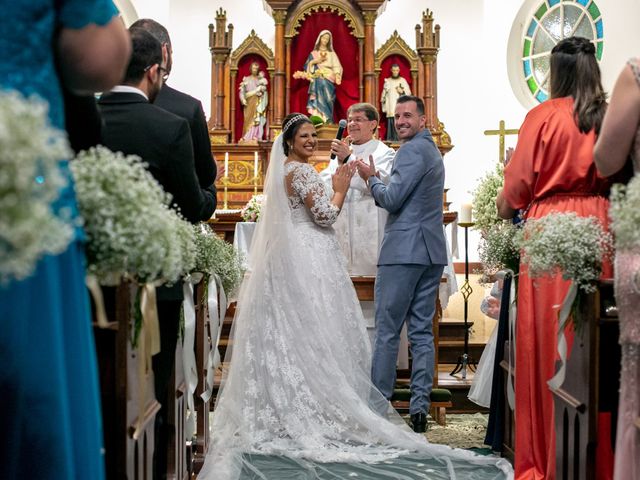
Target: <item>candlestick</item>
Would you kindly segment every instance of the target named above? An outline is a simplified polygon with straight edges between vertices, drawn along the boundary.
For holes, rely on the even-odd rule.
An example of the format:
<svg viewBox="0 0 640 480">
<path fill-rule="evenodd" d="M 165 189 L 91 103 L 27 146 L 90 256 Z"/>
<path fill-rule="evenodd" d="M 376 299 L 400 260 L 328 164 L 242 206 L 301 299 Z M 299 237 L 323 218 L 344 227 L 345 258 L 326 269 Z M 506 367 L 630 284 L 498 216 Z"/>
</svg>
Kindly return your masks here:
<svg viewBox="0 0 640 480">
<path fill-rule="evenodd" d="M 459 222 L 460 224 L 465 223 L 471 223 L 472 221 L 472 204 L 470 203 L 463 203 L 461 206 L 459 218 Z"/>
<path fill-rule="evenodd" d="M 227 177 L 228 179 L 229 173 L 229 153 L 227 152 L 225 152 L 224 165 L 225 173 L 225 177 Z"/>
<path fill-rule="evenodd" d="M 254 176 L 257 177 L 258 173 L 258 151 L 254 152 Z"/>
</svg>

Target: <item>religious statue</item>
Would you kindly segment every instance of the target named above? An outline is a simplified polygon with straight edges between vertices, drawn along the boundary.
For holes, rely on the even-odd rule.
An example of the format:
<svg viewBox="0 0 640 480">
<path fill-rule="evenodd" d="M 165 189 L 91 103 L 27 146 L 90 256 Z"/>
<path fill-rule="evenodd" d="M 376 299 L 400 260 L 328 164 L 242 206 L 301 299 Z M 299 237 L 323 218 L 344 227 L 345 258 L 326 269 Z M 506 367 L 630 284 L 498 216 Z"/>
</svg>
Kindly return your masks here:
<svg viewBox="0 0 640 480">
<path fill-rule="evenodd" d="M 240 101 L 243 106 L 244 120 L 241 142 L 256 142 L 263 139 L 263 134 L 267 119 L 267 109 L 268 99 L 267 86 L 268 82 L 263 71 L 259 71 L 259 63 L 253 62 L 250 67 L 250 75 L 244 77 L 239 87 L 239 97 Z"/>
<path fill-rule="evenodd" d="M 309 55 L 304 66 L 304 71 L 298 71 L 293 74 L 294 78 L 303 78 L 310 81 L 308 93 L 307 111 L 311 115 L 316 115 L 320 117 L 327 123 L 333 123 L 333 112 L 336 94 L 335 93 L 336 85 L 341 85 L 343 69 L 339 59 L 333 48 L 332 33 L 328 30 L 322 30 L 318 36 L 313 50 Z"/>
<path fill-rule="evenodd" d="M 398 98 L 403 95 L 411 95 L 410 87 L 406 79 L 400 76 L 400 66 L 394 63 L 391 67 L 391 77 L 385 78 L 381 97 L 381 103 L 382 111 L 386 114 L 387 120 L 387 125 L 386 140 L 391 141 L 397 141 L 398 139 L 394 121 L 395 109 Z"/>
</svg>

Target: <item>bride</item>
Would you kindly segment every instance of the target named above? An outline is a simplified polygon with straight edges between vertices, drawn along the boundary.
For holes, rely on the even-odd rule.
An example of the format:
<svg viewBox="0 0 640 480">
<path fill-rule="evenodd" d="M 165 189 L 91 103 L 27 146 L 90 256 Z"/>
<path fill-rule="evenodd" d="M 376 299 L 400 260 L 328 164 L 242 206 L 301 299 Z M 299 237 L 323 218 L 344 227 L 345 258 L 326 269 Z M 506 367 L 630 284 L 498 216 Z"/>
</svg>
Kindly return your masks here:
<svg viewBox="0 0 640 480">
<path fill-rule="evenodd" d="M 354 170 L 349 164 L 340 167 L 332 179 L 334 195 L 329 197 L 320 177 L 308 162 L 316 150 L 318 134 L 305 114 L 289 114 L 283 123 L 282 134 L 274 140 L 265 185 L 266 201 L 253 239 L 249 261 L 252 270 L 241 286 L 227 357 L 229 369 L 225 371 L 212 422 L 212 442 L 199 478 L 213 480 L 245 478 L 259 479 L 382 478 L 405 479 L 422 478 L 445 479 L 458 478 L 495 479 L 512 477 L 511 465 L 505 459 L 478 456 L 466 451 L 428 443 L 423 435 L 414 433 L 370 382 L 371 352 L 364 319 L 340 249 L 331 226 L 338 216 Z M 379 415 L 380 404 L 385 404 L 386 414 Z"/>
</svg>

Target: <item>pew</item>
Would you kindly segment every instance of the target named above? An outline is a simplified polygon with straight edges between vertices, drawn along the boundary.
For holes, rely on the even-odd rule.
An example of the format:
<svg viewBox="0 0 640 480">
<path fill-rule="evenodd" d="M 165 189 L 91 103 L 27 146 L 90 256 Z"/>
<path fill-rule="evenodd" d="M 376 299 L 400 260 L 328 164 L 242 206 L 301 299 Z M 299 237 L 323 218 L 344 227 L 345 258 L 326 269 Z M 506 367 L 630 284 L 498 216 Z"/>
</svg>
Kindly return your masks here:
<svg viewBox="0 0 640 480">
<path fill-rule="evenodd" d="M 141 384 L 138 377 L 139 356 L 137 350 L 132 347 L 131 336 L 134 329 L 137 287 L 129 282 L 123 281 L 118 287 L 102 287 L 108 321 L 107 328 L 100 328 L 94 321 L 94 332 L 99 368 L 105 452 L 106 479 L 152 480 L 154 444 L 154 427 L 155 417 L 161 406 L 154 397 L 153 375 L 147 374 Z M 141 393 L 145 398 L 140 399 Z"/>
<path fill-rule="evenodd" d="M 552 391 L 555 409 L 556 453 L 556 478 L 560 480 L 577 478 L 584 479 L 596 479 L 596 449 L 599 441 L 613 441 L 615 434 L 605 439 L 598 431 L 598 416 L 600 411 L 613 411 L 612 423 L 615 427 L 615 413 L 618 402 L 620 351 L 618 340 L 619 327 L 613 292 L 613 281 L 601 281 L 598 291 L 589 295 L 582 301 L 578 311 L 578 315 L 583 325 L 582 333 L 575 336 L 573 347 L 568 360 L 565 381 L 561 387 Z"/>
</svg>

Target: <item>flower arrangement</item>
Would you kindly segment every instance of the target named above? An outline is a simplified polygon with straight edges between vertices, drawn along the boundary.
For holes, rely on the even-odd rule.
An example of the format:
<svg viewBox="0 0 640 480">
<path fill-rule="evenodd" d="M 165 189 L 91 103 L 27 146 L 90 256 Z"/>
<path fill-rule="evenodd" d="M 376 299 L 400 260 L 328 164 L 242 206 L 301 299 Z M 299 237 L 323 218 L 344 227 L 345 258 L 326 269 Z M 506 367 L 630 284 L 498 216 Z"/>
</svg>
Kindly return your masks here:
<svg viewBox="0 0 640 480">
<path fill-rule="evenodd" d="M 481 261 L 486 271 L 493 273 L 503 269 L 509 269 L 516 273 L 519 271 L 519 250 L 515 243 L 515 239 L 520 228 L 510 221 L 503 220 L 491 226 L 482 236 L 480 240 L 479 255 Z"/>
<path fill-rule="evenodd" d="M 522 261 L 527 264 L 529 276 L 538 277 L 561 272 L 564 279 L 573 281 L 576 286 L 586 294 L 595 291 L 595 283 L 601 275 L 603 261 L 611 257 L 613 244 L 612 238 L 595 217 L 582 217 L 574 212 L 551 212 L 550 214 L 538 219 L 529 219 L 522 230 L 517 234 L 516 243 L 522 250 Z"/>
<path fill-rule="evenodd" d="M 494 169 L 481 178 L 477 186 L 473 192 L 473 216 L 475 220 L 475 228 L 482 232 L 486 232 L 493 226 L 502 222 L 498 215 L 496 204 L 496 200 L 498 193 L 502 188 L 504 184 L 504 167 L 498 162 Z"/>
<path fill-rule="evenodd" d="M 640 246 L 640 229 L 637 228 L 640 223 L 640 176 L 635 176 L 630 181 L 627 186 L 617 184 L 612 187 L 610 198 L 611 203 L 609 212 L 611 220 L 611 228 L 615 235 L 615 242 L 617 247 L 627 249 Z"/>
<path fill-rule="evenodd" d="M 63 132 L 51 126 L 48 119 L 48 103 L 34 97 L 28 99 L 14 91 L 2 91 L 0 95 L 0 283 L 23 279 L 32 274 L 38 259 L 47 254 L 58 254 L 65 250 L 73 236 L 73 229 L 63 211 L 55 212 L 52 205 L 68 182 L 63 173 L 60 162 L 72 156 Z"/>
<path fill-rule="evenodd" d="M 210 274 L 216 274 L 220 277 L 223 288 L 228 295 L 239 285 L 244 273 L 241 256 L 232 245 L 218 237 L 207 225 L 201 224 L 193 226 L 195 238 L 196 253 L 195 271 Z"/>
<path fill-rule="evenodd" d="M 182 219 L 177 212 L 169 207 L 171 198 L 148 171 L 142 161 L 136 156 L 125 156 L 121 153 L 114 153 L 103 147 L 97 147 L 85 152 L 81 152 L 71 166 L 76 182 L 76 190 L 88 240 L 87 253 L 90 273 L 95 274 L 103 284 L 112 284 L 125 274 L 142 283 L 160 281 L 174 282 L 195 267 L 195 238 L 191 225 Z"/>
<path fill-rule="evenodd" d="M 262 206 L 265 200 L 265 195 L 261 194 L 253 196 L 241 210 L 241 216 L 245 222 L 255 222 L 259 221 Z"/>
</svg>

